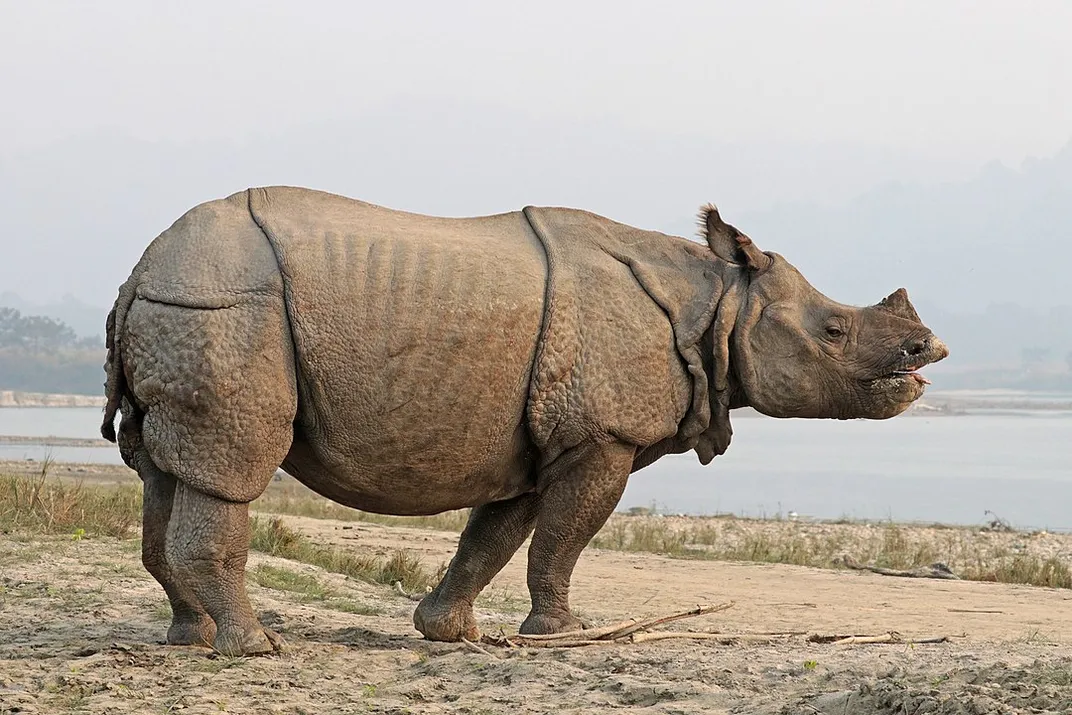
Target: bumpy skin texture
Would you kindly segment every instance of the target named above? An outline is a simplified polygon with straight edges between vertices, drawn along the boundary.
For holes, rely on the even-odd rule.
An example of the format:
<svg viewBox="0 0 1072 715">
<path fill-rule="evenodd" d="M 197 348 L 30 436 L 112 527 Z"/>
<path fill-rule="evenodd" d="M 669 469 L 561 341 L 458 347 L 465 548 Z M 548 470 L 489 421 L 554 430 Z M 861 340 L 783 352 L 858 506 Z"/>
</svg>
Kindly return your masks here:
<svg viewBox="0 0 1072 715">
<path fill-rule="evenodd" d="M 707 245 L 633 228 L 580 210 L 539 208 L 481 218 L 444 219 L 399 212 L 320 192 L 272 186 L 196 206 L 153 241 L 123 287 L 108 319 L 107 406 L 103 429 L 145 484 L 143 563 L 166 591 L 174 614 L 169 643 L 210 645 L 227 654 L 260 654 L 281 646 L 280 637 L 258 624 L 245 592 L 244 574 L 249 538 L 248 503 L 261 493 L 279 465 L 322 495 L 356 508 L 391 514 L 424 514 L 474 507 L 448 572 L 414 612 L 415 627 L 432 640 L 477 638 L 473 601 L 531 533 L 528 582 L 533 608 L 521 626 L 523 633 L 561 632 L 580 625 L 568 607 L 569 580 L 580 552 L 612 512 L 632 472 L 667 454 L 694 450 L 705 465 L 730 445 L 729 410 L 749 404 L 774 417 L 887 418 L 905 410 L 923 391 L 915 369 L 946 356 L 946 348 L 923 326 L 902 289 L 871 308 L 851 308 L 826 299 L 777 254 L 765 254 L 708 206 L 701 215 Z"/>
</svg>

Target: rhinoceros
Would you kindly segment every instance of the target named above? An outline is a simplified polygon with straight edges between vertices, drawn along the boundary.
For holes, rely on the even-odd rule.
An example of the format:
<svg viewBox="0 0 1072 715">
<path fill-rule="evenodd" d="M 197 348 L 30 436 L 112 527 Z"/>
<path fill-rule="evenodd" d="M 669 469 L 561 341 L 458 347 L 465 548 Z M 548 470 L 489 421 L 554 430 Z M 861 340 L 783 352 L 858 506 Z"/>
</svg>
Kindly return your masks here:
<svg viewBox="0 0 1072 715">
<path fill-rule="evenodd" d="M 102 429 L 144 484 L 143 564 L 168 594 L 173 614 L 168 643 L 209 645 L 226 654 L 257 654 L 277 648 L 281 639 L 257 621 L 243 579 L 250 536 L 248 509 L 280 468 L 321 495 L 352 508 L 394 515 L 424 515 L 468 507 L 472 510 L 449 569 L 414 611 L 414 626 L 428 639 L 452 641 L 479 637 L 472 601 L 531 534 L 527 579 L 532 608 L 519 630 L 527 634 L 559 633 L 581 625 L 568 606 L 569 582 L 580 553 L 615 509 L 630 474 L 665 455 L 693 450 L 705 465 L 731 443 L 730 410 L 749 406 L 772 417 L 888 419 L 906 410 L 925 390 L 918 368 L 946 357 L 948 350 L 922 323 L 902 288 L 871 307 L 850 307 L 826 298 L 780 255 L 762 251 L 709 205 L 699 213 L 704 243 L 632 227 L 583 210 L 541 207 L 474 218 L 442 218 L 398 211 L 332 194 L 292 187 L 252 188 L 193 208 L 151 242 L 120 291 L 107 321 L 106 406 Z"/>
</svg>

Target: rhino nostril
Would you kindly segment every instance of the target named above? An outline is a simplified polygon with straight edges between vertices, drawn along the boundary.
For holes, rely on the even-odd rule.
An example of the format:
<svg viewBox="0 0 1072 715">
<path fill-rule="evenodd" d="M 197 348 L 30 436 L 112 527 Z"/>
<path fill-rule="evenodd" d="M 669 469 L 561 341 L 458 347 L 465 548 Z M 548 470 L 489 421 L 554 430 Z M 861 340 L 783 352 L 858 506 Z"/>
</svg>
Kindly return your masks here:
<svg viewBox="0 0 1072 715">
<path fill-rule="evenodd" d="M 927 342 L 926 339 L 918 339 L 909 343 L 904 347 L 904 351 L 910 356 L 916 356 L 924 352 L 927 346 Z"/>
</svg>

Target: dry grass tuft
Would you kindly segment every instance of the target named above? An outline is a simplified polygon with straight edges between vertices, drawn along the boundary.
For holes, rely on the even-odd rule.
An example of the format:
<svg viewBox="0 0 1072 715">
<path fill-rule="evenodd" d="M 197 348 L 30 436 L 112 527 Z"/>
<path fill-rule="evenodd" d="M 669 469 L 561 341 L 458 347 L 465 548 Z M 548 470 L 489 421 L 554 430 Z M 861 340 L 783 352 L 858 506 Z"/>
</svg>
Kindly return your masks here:
<svg viewBox="0 0 1072 715">
<path fill-rule="evenodd" d="M 961 528 L 904 527 L 893 523 L 874 526 L 855 524 L 815 524 L 739 519 L 731 517 L 689 518 L 685 519 L 615 515 L 591 542 L 597 548 L 654 553 L 684 558 L 788 564 L 820 568 L 838 568 L 843 556 L 884 568 L 907 570 L 943 561 L 962 579 L 1065 588 L 1072 588 L 1072 571 L 1067 560 L 1057 556 L 1026 552 L 1014 542 L 1028 537 L 1020 533 L 980 536 L 976 530 Z"/>
<path fill-rule="evenodd" d="M 911 569 L 942 561 L 963 579 L 1064 588 L 1072 588 L 1072 568 L 1066 552 L 1057 553 L 1035 548 L 1037 534 L 985 532 L 967 528 L 907 527 L 894 524 L 815 523 L 741 519 L 731 517 L 685 518 L 615 514 L 592 541 L 593 548 L 663 554 L 679 558 L 778 563 L 823 568 L 838 568 L 843 556 L 884 568 Z M 137 487 L 85 485 L 48 478 L 48 461 L 36 476 L 0 476 L 0 531 L 33 533 L 70 534 L 75 538 L 102 535 L 124 538 L 136 536 L 140 522 L 141 492 Z M 402 550 L 387 557 L 360 555 L 314 543 L 276 518 L 252 518 L 253 550 L 310 564 L 370 582 L 390 585 L 400 580 L 407 592 L 421 592 L 437 581 L 442 572 L 430 573 L 413 554 Z M 255 511 L 461 532 L 468 518 L 468 509 L 421 517 L 395 517 L 366 513 L 330 502 L 290 479 L 274 483 L 252 506 Z"/>
<path fill-rule="evenodd" d="M 358 555 L 336 548 L 326 547 L 315 543 L 289 527 L 277 518 L 266 519 L 255 516 L 251 521 L 252 538 L 251 549 L 271 555 L 317 566 L 329 571 L 342 574 L 369 582 L 390 585 L 399 580 L 407 591 L 422 591 L 436 583 L 437 575 L 428 572 L 418 558 L 411 553 L 404 550 L 397 551 L 388 558 Z"/>
<path fill-rule="evenodd" d="M 48 471 L 51 463 L 46 460 L 37 476 L 16 476 L 0 475 L 0 530 L 56 534 L 70 534 L 75 538 L 101 535 L 122 538 L 136 537 L 141 518 L 141 489 L 129 486 L 86 486 L 81 483 L 70 483 L 48 478 Z"/>
</svg>

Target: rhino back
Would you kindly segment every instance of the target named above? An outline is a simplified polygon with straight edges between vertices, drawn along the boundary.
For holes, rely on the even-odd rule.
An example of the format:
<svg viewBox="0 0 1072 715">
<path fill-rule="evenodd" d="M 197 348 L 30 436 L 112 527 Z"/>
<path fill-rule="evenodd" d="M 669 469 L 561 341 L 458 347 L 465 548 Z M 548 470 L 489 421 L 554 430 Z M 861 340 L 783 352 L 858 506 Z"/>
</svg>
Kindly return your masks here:
<svg viewBox="0 0 1072 715">
<path fill-rule="evenodd" d="M 451 500 L 443 491 L 498 497 L 520 492 L 529 475 L 516 464 L 525 443 L 523 418 L 529 378 L 543 313 L 546 267 L 543 250 L 520 212 L 473 219 L 436 218 L 395 211 L 335 195 L 302 189 L 274 187 L 250 190 L 251 212 L 275 248 L 284 281 L 299 374 L 299 428 L 315 459 L 335 475 L 333 484 L 321 486 L 336 498 L 386 509 L 398 502 Z"/>
</svg>

